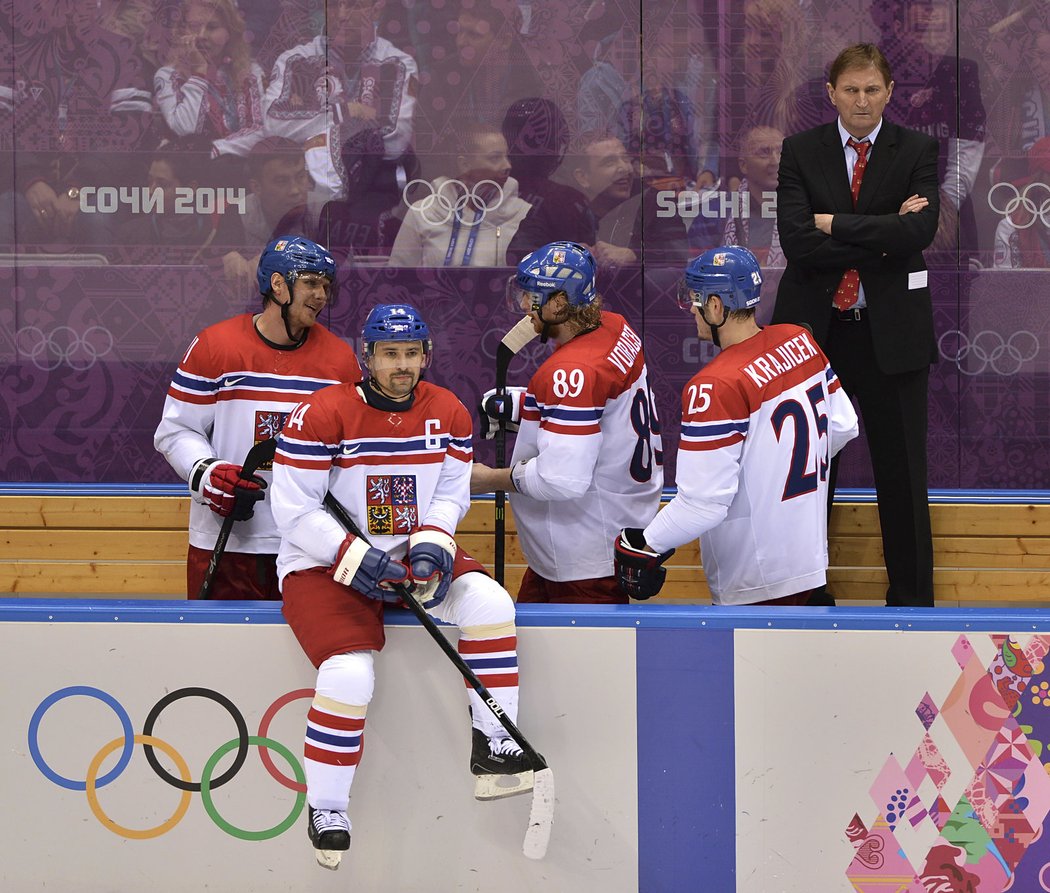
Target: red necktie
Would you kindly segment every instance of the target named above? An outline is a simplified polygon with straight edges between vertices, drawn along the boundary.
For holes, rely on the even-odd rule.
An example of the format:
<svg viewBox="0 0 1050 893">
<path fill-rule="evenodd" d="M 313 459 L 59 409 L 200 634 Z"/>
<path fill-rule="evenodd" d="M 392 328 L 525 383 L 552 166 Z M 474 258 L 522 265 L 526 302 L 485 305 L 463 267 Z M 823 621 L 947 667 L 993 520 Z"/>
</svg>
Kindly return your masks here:
<svg viewBox="0 0 1050 893">
<path fill-rule="evenodd" d="M 832 302 L 838 311 L 844 311 L 853 307 L 859 299 L 860 276 L 857 269 L 849 269 L 844 273 Z M 858 142 L 851 137 L 846 143 L 857 152 L 857 159 L 854 166 L 851 181 L 851 190 L 854 209 L 856 206 L 867 160 L 867 153 L 871 145 L 867 140 Z"/>
</svg>

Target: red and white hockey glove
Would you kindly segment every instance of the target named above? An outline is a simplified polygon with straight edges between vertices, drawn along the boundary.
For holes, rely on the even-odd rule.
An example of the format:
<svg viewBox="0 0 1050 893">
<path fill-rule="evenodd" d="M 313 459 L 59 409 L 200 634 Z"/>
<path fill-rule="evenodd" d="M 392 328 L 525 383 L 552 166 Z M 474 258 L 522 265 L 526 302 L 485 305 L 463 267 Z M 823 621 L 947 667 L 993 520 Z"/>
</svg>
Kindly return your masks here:
<svg viewBox="0 0 1050 893">
<path fill-rule="evenodd" d="M 622 530 L 614 542 L 614 565 L 618 583 L 623 592 L 633 599 L 646 600 L 658 594 L 666 578 L 666 569 L 661 565 L 676 552 L 672 549 L 662 553 L 656 553 L 647 546 L 642 529 L 628 528 Z"/>
<path fill-rule="evenodd" d="M 222 517 L 230 516 L 236 521 L 248 520 L 253 516 L 255 504 L 264 498 L 266 483 L 262 478 L 255 475 L 243 477 L 242 466 L 212 458 L 199 460 L 191 473 L 189 482 L 191 490 L 198 499 Z"/>
<path fill-rule="evenodd" d="M 393 603 L 400 602 L 400 596 L 391 588 L 394 583 L 407 583 L 409 576 L 408 568 L 402 563 L 393 559 L 385 552 L 368 545 L 366 541 L 351 534 L 347 534 L 337 553 L 335 561 L 328 571 L 335 581 L 348 586 L 367 597 Z"/>
<path fill-rule="evenodd" d="M 409 538 L 408 562 L 413 583 L 412 596 L 425 609 L 435 607 L 443 601 L 452 582 L 456 545 L 454 538 L 437 527 L 425 526 L 412 533 Z"/>
<path fill-rule="evenodd" d="M 483 394 L 479 407 L 480 433 L 483 439 L 493 439 L 499 429 L 500 420 L 503 419 L 507 432 L 516 432 L 519 428 L 526 387 L 506 387 L 504 397 L 498 394 L 496 389 L 490 389 Z"/>
</svg>

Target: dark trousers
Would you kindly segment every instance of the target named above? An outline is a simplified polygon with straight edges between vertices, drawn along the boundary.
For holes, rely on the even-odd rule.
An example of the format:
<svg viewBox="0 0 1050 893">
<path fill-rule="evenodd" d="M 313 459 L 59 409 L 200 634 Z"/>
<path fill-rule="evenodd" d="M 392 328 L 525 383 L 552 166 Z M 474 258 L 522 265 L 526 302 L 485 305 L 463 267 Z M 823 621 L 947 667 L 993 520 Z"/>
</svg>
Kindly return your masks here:
<svg viewBox="0 0 1050 893">
<path fill-rule="evenodd" d="M 859 319 L 834 317 L 824 349 L 847 394 L 856 399 L 870 452 L 889 584 L 886 599 L 887 606 L 933 607 L 933 552 L 927 486 L 928 366 L 913 372 L 889 375 L 880 372 L 875 356 L 866 311 L 862 311 Z M 838 462 L 832 461 L 829 497 L 834 493 Z"/>
</svg>

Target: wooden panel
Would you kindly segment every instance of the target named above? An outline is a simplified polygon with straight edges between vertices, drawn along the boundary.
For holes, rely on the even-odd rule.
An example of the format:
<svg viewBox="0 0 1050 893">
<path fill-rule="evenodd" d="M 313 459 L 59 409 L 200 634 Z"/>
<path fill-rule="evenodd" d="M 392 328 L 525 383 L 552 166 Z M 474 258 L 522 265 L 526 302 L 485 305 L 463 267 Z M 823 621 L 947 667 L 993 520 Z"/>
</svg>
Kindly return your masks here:
<svg viewBox="0 0 1050 893">
<path fill-rule="evenodd" d="M 141 594 L 164 594 L 171 597 L 184 596 L 186 591 L 185 560 L 174 562 L 140 562 L 0 561 L 0 580 L 8 581 L 4 590 L 13 593 L 118 593 L 136 597 Z"/>
<path fill-rule="evenodd" d="M 0 559 L 65 560 L 185 561 L 188 544 L 188 533 L 184 527 L 177 530 L 113 530 L 101 529 L 79 530 L 36 530 L 28 529 L 0 530 Z"/>
<path fill-rule="evenodd" d="M 1050 536 L 1050 505 L 954 504 L 936 504 L 930 506 L 932 528 L 935 536 L 994 536 L 1006 534 L 1020 536 Z M 878 509 L 874 504 L 838 503 L 832 510 L 830 535 L 879 535 Z"/>
<path fill-rule="evenodd" d="M 141 529 L 185 529 L 188 524 L 189 497 L 92 497 L 88 496 L 64 497 L 0 496 L 0 522 L 5 527 L 38 528 L 106 528 Z"/>
<path fill-rule="evenodd" d="M 965 600 L 996 601 L 1045 605 L 1050 604 L 1050 571 L 1037 571 L 934 569 L 934 585 L 938 600 L 946 601 Z M 840 600 L 847 597 L 858 599 L 884 599 L 887 582 L 885 569 L 849 568 L 832 568 L 829 572 L 829 586 Z"/>
<path fill-rule="evenodd" d="M 934 536 L 935 565 L 940 568 L 1050 569 L 1050 539 L 1012 536 L 954 537 Z M 877 567 L 883 565 L 883 554 L 881 538 L 877 536 L 839 536 L 832 538 L 829 544 L 829 562 L 834 567 Z"/>
</svg>

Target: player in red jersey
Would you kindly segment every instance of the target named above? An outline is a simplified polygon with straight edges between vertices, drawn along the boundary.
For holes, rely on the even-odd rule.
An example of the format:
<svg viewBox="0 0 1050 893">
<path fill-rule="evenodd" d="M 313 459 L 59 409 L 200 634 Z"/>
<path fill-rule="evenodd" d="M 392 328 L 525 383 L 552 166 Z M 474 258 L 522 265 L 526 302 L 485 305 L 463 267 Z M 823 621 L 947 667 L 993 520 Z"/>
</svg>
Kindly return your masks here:
<svg viewBox="0 0 1050 893">
<path fill-rule="evenodd" d="M 383 602 L 398 600 L 390 584 L 404 582 L 430 615 L 459 627 L 459 653 L 513 721 L 517 721 L 518 689 L 515 613 L 512 598 L 454 540 L 455 529 L 469 508 L 472 422 L 468 411 L 450 391 L 421 379 L 432 353 L 429 329 L 418 312 L 410 305 L 379 305 L 370 312 L 362 333 L 369 376 L 361 383 L 332 386 L 319 391 L 291 412 L 277 445 L 271 501 L 282 540 L 278 560 L 286 619 L 317 672 L 316 695 L 308 715 L 305 754 L 310 837 L 321 865 L 334 869 L 350 844 L 349 795 L 360 755 L 366 712 L 374 687 L 373 654 L 384 646 Z M 473 730 L 471 766 L 478 800 L 531 791 L 533 773 L 525 756 L 473 689 L 468 690 Z M 346 532 L 323 505 L 329 493 L 343 505 L 367 540 Z"/>
<path fill-rule="evenodd" d="M 354 350 L 316 321 L 330 298 L 337 266 L 325 248 L 305 238 L 288 236 L 270 241 L 260 256 L 256 275 L 264 303 L 261 313 L 239 315 L 204 329 L 190 344 L 171 382 L 154 443 L 181 478 L 188 480 L 191 496 L 187 585 L 189 598 L 198 596 L 223 519 L 231 514 L 239 521 L 232 529 L 227 548 L 211 582 L 213 597 L 225 599 L 280 599 L 275 562 L 280 539 L 264 496 L 269 467 L 249 481 L 240 479 L 241 462 L 253 445 L 279 433 L 286 415 L 309 394 L 330 384 L 360 379 L 360 370 Z"/>
<path fill-rule="evenodd" d="M 601 299 L 595 289 L 595 261 L 586 247 L 570 242 L 555 242 L 527 254 L 509 285 L 512 303 L 531 314 L 536 331 L 556 344 L 555 350 L 533 375 L 527 388 L 508 388 L 506 420 L 517 435 L 509 469 L 474 464 L 472 483 L 473 492 L 508 491 L 519 539 L 528 564 L 517 598 L 518 602 L 627 603 L 614 574 L 612 540 L 625 524 L 651 519 L 658 511 L 663 482 L 661 439 L 641 340 L 621 315 L 601 309 Z M 501 410 L 494 390 L 483 398 L 483 426 L 496 427 Z"/>
<path fill-rule="evenodd" d="M 615 540 L 617 571 L 622 586 L 635 598 L 646 599 L 658 592 L 666 573 L 661 565 L 676 547 L 699 537 L 704 570 L 715 604 L 806 604 L 811 590 L 824 584 L 827 565 L 827 475 L 830 459 L 858 433 L 856 412 L 811 333 L 796 325 L 757 326 L 754 313 L 761 296 L 762 273 L 753 254 L 743 247 L 729 246 L 706 251 L 688 264 L 678 302 L 694 316 L 699 337 L 720 347 L 722 351 L 687 383 L 682 396 L 682 425 L 677 467 L 677 494 L 645 528 L 625 528 Z"/>
</svg>

